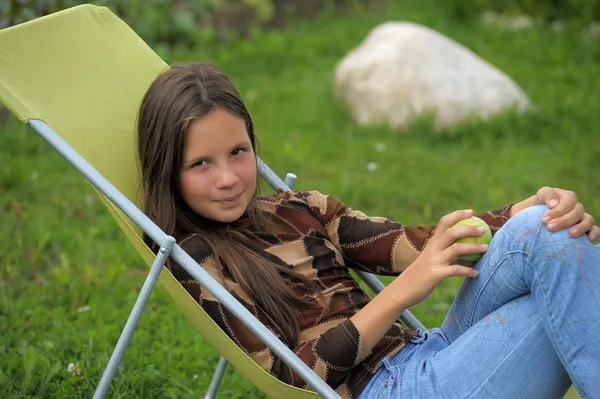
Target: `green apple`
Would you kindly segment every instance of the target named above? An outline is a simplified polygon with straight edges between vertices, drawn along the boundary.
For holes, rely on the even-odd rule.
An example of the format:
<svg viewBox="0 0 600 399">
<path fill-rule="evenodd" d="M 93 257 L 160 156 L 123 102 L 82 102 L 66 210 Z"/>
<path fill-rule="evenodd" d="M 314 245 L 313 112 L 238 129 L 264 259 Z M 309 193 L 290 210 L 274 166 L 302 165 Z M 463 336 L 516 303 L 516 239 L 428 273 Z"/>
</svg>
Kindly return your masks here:
<svg viewBox="0 0 600 399">
<path fill-rule="evenodd" d="M 462 220 L 453 225 L 453 227 L 462 225 L 473 226 L 479 226 L 484 227 L 485 231 L 483 235 L 474 237 L 472 236 L 466 237 L 456 240 L 456 243 L 468 243 L 485 244 L 489 244 L 492 238 L 491 230 L 486 222 L 479 218 L 474 216 L 467 219 Z M 470 262 L 474 262 L 478 261 L 481 257 L 483 253 L 475 253 L 473 254 L 462 255 L 457 258 L 460 260 Z"/>
</svg>

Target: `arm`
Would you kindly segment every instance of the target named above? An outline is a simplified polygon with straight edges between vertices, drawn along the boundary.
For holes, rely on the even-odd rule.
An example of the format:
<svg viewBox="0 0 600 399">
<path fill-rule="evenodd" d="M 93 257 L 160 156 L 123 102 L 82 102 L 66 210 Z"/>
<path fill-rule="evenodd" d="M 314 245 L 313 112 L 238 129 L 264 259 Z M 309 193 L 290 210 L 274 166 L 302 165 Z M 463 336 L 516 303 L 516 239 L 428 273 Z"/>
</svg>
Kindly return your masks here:
<svg viewBox="0 0 600 399">
<path fill-rule="evenodd" d="M 391 323 L 390 319 L 396 316 L 398 310 L 396 306 L 400 303 L 400 308 L 405 308 L 419 302 L 427 296 L 441 280 L 452 275 L 462 275 L 475 278 L 478 274 L 476 270 L 465 269 L 455 263 L 456 256 L 461 253 L 486 251 L 486 246 L 477 248 L 453 243 L 458 237 L 477 234 L 474 230 L 465 226 L 450 228 L 458 219 L 469 216 L 458 211 L 443 217 L 434 235 L 418 259 L 414 262 L 363 310 L 372 309 L 368 312 L 359 312 L 352 319 L 366 343 L 377 342 L 385 332 L 386 322 Z M 570 227 L 570 234 L 574 237 L 587 233 L 589 240 L 594 241 L 600 234 L 600 227 L 594 226 L 595 218 L 584 212 L 583 207 L 573 192 L 544 186 L 535 195 L 508 207 L 478 215 L 489 224 L 494 234 L 507 219 L 530 206 L 541 204 L 546 204 L 550 209 L 544 217 L 543 222 L 548 224 L 548 228 L 553 231 L 564 228 Z M 394 296 L 395 292 L 387 293 L 388 289 L 401 291 Z M 381 295 L 383 300 L 378 301 Z"/>
<path fill-rule="evenodd" d="M 393 280 L 364 307 L 350 319 L 360 333 L 365 346 L 372 349 L 382 338 L 393 323 L 397 322 L 401 314 L 412 305 L 410 295 L 409 296 L 411 280 L 409 274 L 403 273 Z"/>
<path fill-rule="evenodd" d="M 331 241 L 343 255 L 348 267 L 377 274 L 388 275 L 398 275 L 416 260 L 436 231 L 436 225 L 406 226 L 381 217 L 369 217 L 361 212 L 350 208 L 329 196 L 313 191 L 305 194 L 304 200 L 307 201 L 314 213 L 319 215 L 321 223 L 325 228 Z M 493 234 L 508 220 L 511 207 L 507 206 L 496 210 L 484 212 L 477 215 L 489 224 Z"/>
<path fill-rule="evenodd" d="M 457 256 L 472 253 L 481 253 L 487 251 L 487 245 L 477 244 L 455 243 L 458 238 L 481 235 L 484 231 L 478 231 L 476 226 L 453 226 L 458 221 L 472 216 L 472 210 L 461 210 L 442 217 L 435 232 L 424 249 L 415 261 L 410 264 L 404 271 L 366 306 L 352 318 L 367 345 L 375 345 L 381 338 L 389 325 L 395 321 L 403 310 L 424 300 L 445 277 L 460 276 L 476 278 L 480 272 L 476 270 L 457 263 Z"/>
<path fill-rule="evenodd" d="M 371 352 L 372 346 L 367 347 L 358 331 L 350 319 L 346 319 L 340 322 L 338 317 L 322 325 L 307 326 L 311 336 L 303 339 L 303 334 L 308 334 L 305 328 L 301 333 L 297 345 L 291 348 L 301 359 L 332 387 L 337 387 L 346 376 L 346 372 L 367 357 Z M 181 266 L 171 260 L 169 264 L 169 269 L 186 290 L 233 341 L 261 367 L 280 379 L 298 387 L 306 388 L 306 383 L 287 366 L 242 323 L 213 296 L 187 273 Z M 271 324 L 263 311 L 257 306 L 249 295 L 236 283 L 222 273 L 214 259 L 199 237 L 180 244 L 192 257 L 254 315 L 279 338 L 278 329 Z"/>
<path fill-rule="evenodd" d="M 536 204 L 535 197 L 536 196 L 532 196 L 528 198 L 515 204 L 510 208 L 509 217 L 513 217 L 515 215 L 519 212 L 528 207 L 532 206 Z"/>
<path fill-rule="evenodd" d="M 332 387 L 337 387 L 346 377 L 347 371 L 369 356 L 374 345 L 378 343 L 403 310 L 425 298 L 442 279 L 451 275 L 475 275 L 476 271 L 457 265 L 448 265 L 448 256 L 438 256 L 440 252 L 439 237 L 446 238 L 444 242 L 452 242 L 462 234 L 466 234 L 474 226 L 462 226 L 455 230 L 455 235 L 444 234 L 449 220 L 440 226 L 419 258 L 408 267 L 405 272 L 374 299 L 349 319 L 344 319 L 342 312 L 339 317 L 332 317 L 329 322 L 304 326 L 297 343 L 292 349 L 299 357 Z M 182 285 L 204 310 L 241 349 L 263 368 L 282 380 L 299 387 L 306 388 L 305 382 L 281 362 L 278 358 L 203 287 L 190 276 L 183 268 L 171 261 L 169 265 L 170 270 Z M 277 335 L 277 328 L 270 324 L 267 318 L 240 286 L 224 275 L 208 251 L 204 249 L 200 237 L 196 240 L 189 240 L 180 244 L 208 272 L 234 295 L 263 324 Z M 460 252 L 450 252 L 450 258 L 466 251 L 477 252 L 475 244 L 459 244 L 451 246 Z M 200 241 L 200 245 L 190 245 Z"/>
</svg>

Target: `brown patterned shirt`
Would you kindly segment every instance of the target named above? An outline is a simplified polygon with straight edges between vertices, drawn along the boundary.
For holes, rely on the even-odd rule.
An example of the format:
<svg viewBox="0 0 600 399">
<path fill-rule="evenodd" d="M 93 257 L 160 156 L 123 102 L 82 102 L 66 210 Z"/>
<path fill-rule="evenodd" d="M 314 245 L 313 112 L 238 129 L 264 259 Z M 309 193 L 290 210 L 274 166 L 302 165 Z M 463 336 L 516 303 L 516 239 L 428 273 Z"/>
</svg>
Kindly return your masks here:
<svg viewBox="0 0 600 399">
<path fill-rule="evenodd" d="M 349 273 L 349 269 L 361 270 L 382 275 L 398 275 L 416 259 L 434 232 L 435 225 L 408 227 L 380 217 L 369 217 L 344 205 L 327 195 L 313 191 L 307 192 L 280 193 L 258 199 L 260 207 L 274 214 L 268 233 L 247 227 L 241 232 L 261 249 L 280 258 L 296 271 L 303 274 L 326 288 L 322 292 L 330 312 L 315 308 L 302 310 L 301 330 L 296 347 L 291 349 L 344 398 L 356 398 L 380 366 L 383 358 L 399 352 L 413 336 L 413 332 L 399 323 L 393 324 L 379 342 L 370 350 L 364 346 L 359 332 L 350 320 L 370 299 Z M 189 293 L 234 341 L 264 369 L 292 385 L 307 389 L 305 382 L 287 367 L 285 375 L 276 375 L 274 364 L 280 360 L 205 289 L 177 264 L 170 263 L 171 271 Z M 199 235 L 193 234 L 182 239 L 179 244 L 187 252 L 277 336 L 276 329 L 270 326 L 264 314 L 254 303 L 251 297 L 234 281 L 223 281 L 223 273 L 219 273 L 216 262 Z M 489 224 L 494 234 L 509 217 L 509 205 L 500 209 L 476 215 Z M 304 295 L 315 295 L 304 291 Z"/>
</svg>

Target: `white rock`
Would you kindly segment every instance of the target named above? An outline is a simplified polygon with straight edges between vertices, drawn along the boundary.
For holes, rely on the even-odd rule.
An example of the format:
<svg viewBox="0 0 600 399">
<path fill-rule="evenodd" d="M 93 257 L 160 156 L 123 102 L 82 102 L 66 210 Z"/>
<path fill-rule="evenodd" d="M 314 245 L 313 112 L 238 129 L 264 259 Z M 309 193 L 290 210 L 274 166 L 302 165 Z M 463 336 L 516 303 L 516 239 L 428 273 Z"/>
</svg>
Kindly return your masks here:
<svg viewBox="0 0 600 399">
<path fill-rule="evenodd" d="M 487 117 L 513 106 L 520 110 L 526 109 L 530 103 L 525 93 L 506 75 L 465 47 L 429 28 L 410 22 L 387 22 L 373 29 L 359 46 L 348 53 L 335 67 L 334 90 L 336 97 L 343 99 L 349 107 L 356 122 L 361 125 L 388 123 L 391 127 L 400 129 L 419 116 L 432 111 L 435 115 L 435 129 L 452 125 L 473 115 Z"/>
</svg>

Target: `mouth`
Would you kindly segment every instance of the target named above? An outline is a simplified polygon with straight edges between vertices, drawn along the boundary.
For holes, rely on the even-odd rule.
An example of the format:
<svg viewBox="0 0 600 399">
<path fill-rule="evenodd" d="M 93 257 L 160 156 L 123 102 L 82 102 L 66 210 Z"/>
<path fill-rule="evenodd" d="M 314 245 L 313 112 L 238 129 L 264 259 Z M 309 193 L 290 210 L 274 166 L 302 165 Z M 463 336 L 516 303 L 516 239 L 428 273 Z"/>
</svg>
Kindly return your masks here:
<svg viewBox="0 0 600 399">
<path fill-rule="evenodd" d="M 228 205 L 233 204 L 241 197 L 242 193 L 239 194 L 222 200 L 221 200 L 214 201 L 224 205 Z"/>
</svg>

